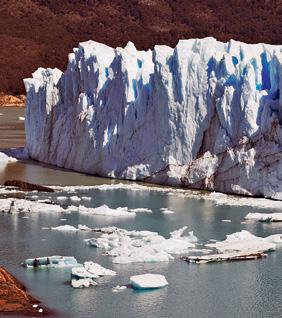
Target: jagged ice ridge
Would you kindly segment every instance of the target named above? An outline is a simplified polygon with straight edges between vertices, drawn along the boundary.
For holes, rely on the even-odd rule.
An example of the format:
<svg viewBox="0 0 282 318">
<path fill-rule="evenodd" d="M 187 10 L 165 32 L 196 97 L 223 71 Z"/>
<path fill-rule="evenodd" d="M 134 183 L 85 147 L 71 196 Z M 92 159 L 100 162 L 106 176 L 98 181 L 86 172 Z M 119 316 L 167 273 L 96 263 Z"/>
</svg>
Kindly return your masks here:
<svg viewBox="0 0 282 318">
<path fill-rule="evenodd" d="M 68 69 L 63 73 L 57 69 L 37 69 L 32 78 L 24 80 L 27 93 L 26 112 L 26 150 L 31 158 L 65 168 L 102 176 L 203 189 L 214 190 L 222 192 L 259 196 L 282 200 L 282 46 L 259 44 L 246 44 L 232 40 L 224 44 L 213 38 L 180 40 L 175 48 L 157 45 L 152 51 L 138 51 L 130 41 L 125 48 L 115 49 L 93 41 L 80 43 L 69 56 Z"/>
</svg>

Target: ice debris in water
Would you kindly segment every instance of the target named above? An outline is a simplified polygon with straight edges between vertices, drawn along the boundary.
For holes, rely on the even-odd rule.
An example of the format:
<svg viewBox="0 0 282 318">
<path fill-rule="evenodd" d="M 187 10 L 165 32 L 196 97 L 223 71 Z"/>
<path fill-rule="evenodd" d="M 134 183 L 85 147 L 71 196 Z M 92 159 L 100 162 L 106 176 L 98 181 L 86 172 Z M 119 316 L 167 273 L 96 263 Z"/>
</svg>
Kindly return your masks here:
<svg viewBox="0 0 282 318">
<path fill-rule="evenodd" d="M 79 230 L 73 226 L 69 225 L 60 225 L 62 226 L 52 227 L 51 226 L 51 230 L 61 231 L 70 232 L 75 232 Z"/>
<path fill-rule="evenodd" d="M 91 281 L 101 276 L 115 276 L 116 272 L 106 268 L 98 264 L 91 261 L 87 262 L 85 262 L 82 267 L 78 267 L 72 268 L 72 274 L 71 272 L 72 282 L 72 286 L 76 288 L 77 287 L 88 287 L 91 285 L 97 285 L 97 283 L 92 284 Z M 85 279 L 87 283 L 86 285 L 85 283 Z"/>
<path fill-rule="evenodd" d="M 76 202 L 80 202 L 81 200 L 82 199 L 77 196 L 71 196 L 70 199 L 71 201 Z"/>
<path fill-rule="evenodd" d="M 174 211 L 171 210 L 167 208 L 161 208 L 160 211 L 164 214 L 174 214 Z"/>
<path fill-rule="evenodd" d="M 91 261 L 87 261 L 89 262 L 84 262 L 83 267 L 73 268 L 72 271 L 72 276 L 79 279 L 82 278 L 97 278 L 100 276 L 115 276 L 116 274 L 116 272 L 106 268 L 98 264 Z"/>
<path fill-rule="evenodd" d="M 245 230 L 240 231 L 242 232 L 237 232 L 226 236 L 226 238 L 224 241 L 220 241 L 213 243 L 206 244 L 207 247 L 216 249 L 220 252 L 223 253 L 238 252 L 249 253 L 266 252 L 275 250 L 279 244 L 282 244 L 282 234 L 277 234 L 268 236 L 264 238 L 256 236 Z"/>
<path fill-rule="evenodd" d="M 43 203 L 36 201 L 31 201 L 23 199 L 20 199 L 9 198 L 5 199 L 0 199 L 0 212 L 9 213 L 30 212 L 64 212 L 65 210 L 61 207 L 59 205 Z"/>
<path fill-rule="evenodd" d="M 133 288 L 136 289 L 151 289 L 162 288 L 168 285 L 168 283 L 164 275 L 156 274 L 148 274 L 150 273 L 147 274 L 131 276 L 130 278 L 130 282 Z"/>
<path fill-rule="evenodd" d="M 123 286 L 118 285 L 112 288 L 112 292 L 117 293 L 117 292 L 121 292 L 127 289 L 127 286 L 121 285 Z"/>
<path fill-rule="evenodd" d="M 263 222 L 282 222 L 282 213 L 248 213 L 244 218 L 244 219 L 249 220 L 253 220 Z"/>
<path fill-rule="evenodd" d="M 134 212 L 130 212 L 128 208 L 126 207 L 119 207 L 115 209 L 111 208 L 110 208 L 105 204 L 101 206 L 96 208 L 88 208 L 84 206 L 79 205 L 79 213 L 84 213 L 92 215 L 99 215 L 113 217 L 135 217 L 136 215 L 136 213 Z"/>
<path fill-rule="evenodd" d="M 96 286 L 98 285 L 97 282 L 96 282 L 89 278 L 86 278 L 77 280 L 73 279 L 71 280 L 71 284 L 73 288 L 87 288 L 91 286 Z"/>
<path fill-rule="evenodd" d="M 173 255 L 189 252 L 189 249 L 194 248 L 197 241 L 197 239 L 192 232 L 189 232 L 188 236 L 182 236 L 187 227 L 186 226 L 170 233 L 170 238 L 167 239 L 155 232 L 145 231 L 129 231 L 122 229 L 111 227 L 107 234 L 104 227 L 103 234 L 97 238 L 86 239 L 85 242 L 90 246 L 99 248 L 103 248 L 108 255 L 113 257 L 113 263 L 126 264 L 131 263 L 154 262 L 166 262 L 174 259 Z"/>
</svg>

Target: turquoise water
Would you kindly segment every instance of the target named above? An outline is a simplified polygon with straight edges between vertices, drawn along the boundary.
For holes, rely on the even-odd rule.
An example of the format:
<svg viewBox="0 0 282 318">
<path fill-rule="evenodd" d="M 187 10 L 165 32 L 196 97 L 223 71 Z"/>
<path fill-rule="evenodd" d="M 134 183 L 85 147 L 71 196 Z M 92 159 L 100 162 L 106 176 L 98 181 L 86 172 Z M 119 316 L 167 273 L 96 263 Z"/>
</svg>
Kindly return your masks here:
<svg viewBox="0 0 282 318">
<path fill-rule="evenodd" d="M 55 311 L 55 317 L 93 317 L 104 318 L 115 317 L 119 318 L 184 317 L 200 318 L 205 317 L 245 317 L 266 317 L 273 318 L 282 317 L 282 289 L 281 285 L 282 271 L 282 249 L 272 253 L 265 259 L 255 261 L 199 265 L 188 264 L 178 259 L 167 263 L 118 265 L 111 262 L 111 258 L 102 254 L 102 251 L 85 245 L 82 239 L 93 237 L 93 233 L 82 232 L 76 233 L 65 233 L 40 229 L 45 227 L 67 224 L 75 225 L 85 224 L 91 227 L 108 226 L 112 225 L 127 229 L 156 231 L 167 237 L 171 231 L 187 225 L 189 231 L 193 230 L 201 244 L 211 239 L 223 240 L 227 234 L 245 229 L 256 235 L 265 236 L 282 232 L 282 225 L 261 223 L 241 224 L 242 218 L 249 212 L 261 210 L 255 208 L 218 206 L 209 201 L 186 198 L 149 191 L 112 190 L 108 191 L 93 190 L 79 196 L 92 196 L 92 201 L 82 204 L 95 207 L 106 203 L 109 207 L 127 206 L 131 208 L 144 207 L 152 209 L 153 213 L 140 213 L 134 218 L 111 218 L 103 216 L 89 216 L 76 213 L 68 214 L 51 214 L 45 213 L 10 215 L 0 215 L 0 259 L 2 264 L 26 285 L 30 293 L 36 296 L 46 306 Z M 75 290 L 69 286 L 70 269 L 27 270 L 19 266 L 25 258 L 55 254 L 60 255 L 74 255 L 79 262 L 92 260 L 117 272 L 117 276 L 98 279 L 99 287 Z M 165 274 L 170 286 L 160 290 L 141 292 L 128 289 L 120 293 L 112 293 L 111 289 L 118 284 L 129 284 L 129 276 L 148 272 Z M 165 207 L 174 210 L 175 214 L 163 215 L 159 209 Z M 232 223 L 222 223 L 221 219 L 231 219 Z M 59 221 L 66 217 L 66 222 Z M 69 201 L 65 205 L 74 204 Z"/>
</svg>

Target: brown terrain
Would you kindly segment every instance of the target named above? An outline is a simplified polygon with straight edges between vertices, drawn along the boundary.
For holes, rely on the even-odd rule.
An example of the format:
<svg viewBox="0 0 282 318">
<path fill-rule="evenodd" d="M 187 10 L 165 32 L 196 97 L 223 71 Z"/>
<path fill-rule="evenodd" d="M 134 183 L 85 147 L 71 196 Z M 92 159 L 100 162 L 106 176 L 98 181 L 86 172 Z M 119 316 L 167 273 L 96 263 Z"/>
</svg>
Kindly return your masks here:
<svg viewBox="0 0 282 318">
<path fill-rule="evenodd" d="M 3 313 L 7 314 L 11 313 L 20 315 L 37 316 L 41 317 L 50 315 L 50 312 L 45 309 L 39 306 L 39 302 L 34 298 L 28 294 L 24 286 L 14 277 L 10 274 L 2 267 L 0 267 L 0 318 Z"/>
<path fill-rule="evenodd" d="M 231 38 L 249 43 L 262 42 L 276 44 L 282 44 L 282 0 L 148 0 L 56 0 L 1 0 L 0 9 L 0 92 L 13 95 L 24 94 L 22 79 L 31 76 L 31 73 L 39 67 L 57 67 L 64 70 L 67 62 L 67 55 L 79 42 L 92 39 L 114 47 L 119 46 L 124 46 L 129 40 L 133 41 L 138 49 L 145 49 L 152 48 L 156 44 L 163 44 L 175 46 L 179 39 L 212 36 L 223 41 L 227 41 Z"/>
</svg>

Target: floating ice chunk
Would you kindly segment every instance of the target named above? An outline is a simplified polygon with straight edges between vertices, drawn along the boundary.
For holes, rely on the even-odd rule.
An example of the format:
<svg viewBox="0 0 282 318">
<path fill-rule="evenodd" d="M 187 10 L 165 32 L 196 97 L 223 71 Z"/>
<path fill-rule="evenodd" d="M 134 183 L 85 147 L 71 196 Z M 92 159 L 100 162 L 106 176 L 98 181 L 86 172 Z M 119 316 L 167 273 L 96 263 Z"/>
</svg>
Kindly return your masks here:
<svg viewBox="0 0 282 318">
<path fill-rule="evenodd" d="M 0 161 L 1 165 L 3 163 L 8 163 L 17 162 L 17 159 L 12 157 L 7 156 L 5 153 L 1 152 L 0 153 Z"/>
<path fill-rule="evenodd" d="M 171 210 L 170 210 L 167 208 L 162 208 L 160 209 L 163 214 L 174 214 L 175 212 Z"/>
<path fill-rule="evenodd" d="M 235 252 L 231 252 L 233 253 L 219 254 L 214 254 L 198 256 L 185 256 L 181 257 L 181 259 L 189 263 L 203 264 L 217 262 L 241 261 L 246 260 L 253 260 L 263 258 L 267 256 L 267 254 L 260 252 L 249 253 Z"/>
<path fill-rule="evenodd" d="M 152 213 L 152 210 L 148 208 L 134 208 L 136 209 L 132 209 L 128 210 L 131 212 L 138 213 L 140 212 L 141 213 Z"/>
<path fill-rule="evenodd" d="M 221 222 L 227 223 L 231 223 L 231 220 L 229 219 L 222 219 Z"/>
<path fill-rule="evenodd" d="M 32 306 L 33 308 L 37 308 L 38 306 L 38 304 L 33 304 Z"/>
<path fill-rule="evenodd" d="M 105 232 L 100 237 L 88 239 L 85 240 L 86 244 L 95 247 L 104 249 L 108 255 L 113 256 L 113 263 L 126 264 L 130 263 L 151 262 L 167 262 L 174 259 L 173 255 L 185 253 L 195 246 L 194 242 L 198 241 L 191 231 L 188 236 L 183 236 L 183 232 L 188 228 L 184 227 L 171 233 L 171 237 L 167 239 L 155 232 L 145 231 L 129 231 L 122 229 L 112 227 L 110 228 L 104 228 Z"/>
<path fill-rule="evenodd" d="M 81 200 L 82 199 L 77 196 L 71 196 L 70 199 L 72 202 L 80 202 Z"/>
<path fill-rule="evenodd" d="M 206 245 L 207 247 L 216 248 L 220 252 L 225 253 L 237 251 L 238 252 L 251 253 L 272 251 L 276 249 L 278 243 L 282 243 L 282 234 L 272 235 L 266 238 L 258 237 L 245 230 L 240 231 L 242 232 L 237 232 L 226 236 L 226 240 L 220 242 L 212 243 Z"/>
<path fill-rule="evenodd" d="M 102 266 L 98 264 L 91 261 L 87 262 L 84 262 L 84 268 L 90 273 L 99 276 L 115 276 L 116 274 L 116 272 L 109 269 L 105 268 Z"/>
<path fill-rule="evenodd" d="M 262 222 L 282 222 L 282 213 L 248 213 L 244 218 L 244 219 L 249 220 L 254 220 Z"/>
<path fill-rule="evenodd" d="M 84 196 L 80 198 L 84 201 L 91 201 L 92 199 L 93 198 L 89 197 Z"/>
<path fill-rule="evenodd" d="M 22 116 L 18 117 L 18 120 L 21 121 L 25 121 L 25 117 L 20 117 Z"/>
<path fill-rule="evenodd" d="M 85 231 L 92 231 L 92 229 L 85 225 L 83 225 L 79 224 L 78 226 L 78 230 Z"/>
<path fill-rule="evenodd" d="M 46 267 L 74 267 L 81 266 L 73 256 L 47 256 L 45 257 L 31 258 L 27 259 L 23 262 L 23 266 L 28 267 L 26 268 Z"/>
<path fill-rule="evenodd" d="M 123 286 L 118 285 L 112 288 L 112 292 L 118 293 L 116 292 L 121 292 L 127 289 L 127 286 L 121 285 Z"/>
<path fill-rule="evenodd" d="M 71 284 L 73 288 L 87 288 L 91 286 L 97 286 L 98 284 L 96 282 L 89 278 L 84 278 L 86 279 L 80 279 L 78 280 L 72 279 Z"/>
<path fill-rule="evenodd" d="M 76 279 L 80 279 L 89 278 L 94 279 L 99 277 L 99 275 L 92 273 L 85 269 L 85 267 L 74 267 L 76 268 L 72 268 L 72 270 L 71 274 L 72 278 Z"/>
<path fill-rule="evenodd" d="M 62 226 L 52 227 L 51 226 L 51 230 L 62 231 L 71 232 L 75 232 L 79 230 L 73 226 L 69 225 L 60 225 Z"/>
<path fill-rule="evenodd" d="M 43 313 L 43 309 L 41 307 L 38 311 L 39 313 Z"/>
<path fill-rule="evenodd" d="M 39 198 L 38 195 L 33 195 L 32 194 L 31 199 L 36 200 Z"/>
<path fill-rule="evenodd" d="M 80 205 L 79 208 L 79 212 L 81 213 L 85 213 L 95 215 L 100 215 L 112 217 L 135 217 L 137 213 L 133 212 L 129 212 L 128 208 L 126 207 L 119 207 L 115 209 L 110 208 L 106 205 L 103 205 L 99 207 L 95 208 L 88 208 Z"/>
<path fill-rule="evenodd" d="M 136 289 L 151 289 L 162 288 L 168 285 L 168 283 L 164 275 L 156 274 L 142 274 L 144 275 L 139 275 L 131 276 L 130 278 L 130 282 L 133 288 Z"/>
<path fill-rule="evenodd" d="M 26 212 L 24 213 L 31 212 L 64 212 L 65 210 L 61 207 L 59 205 L 43 203 L 38 201 L 31 201 L 23 199 L 19 199 L 9 198 L 7 199 L 0 199 L 0 212 L 8 213 L 12 213 Z"/>
<path fill-rule="evenodd" d="M 72 205 L 70 206 L 68 206 L 65 210 L 66 213 L 77 212 L 78 212 L 79 208 L 79 207 Z"/>
<path fill-rule="evenodd" d="M 68 220 L 64 218 L 62 218 L 61 217 L 60 221 L 64 222 Z"/>
<path fill-rule="evenodd" d="M 68 200 L 69 199 L 65 196 L 59 196 L 55 199 L 57 199 L 57 201 L 59 201 L 63 202 Z"/>
</svg>

